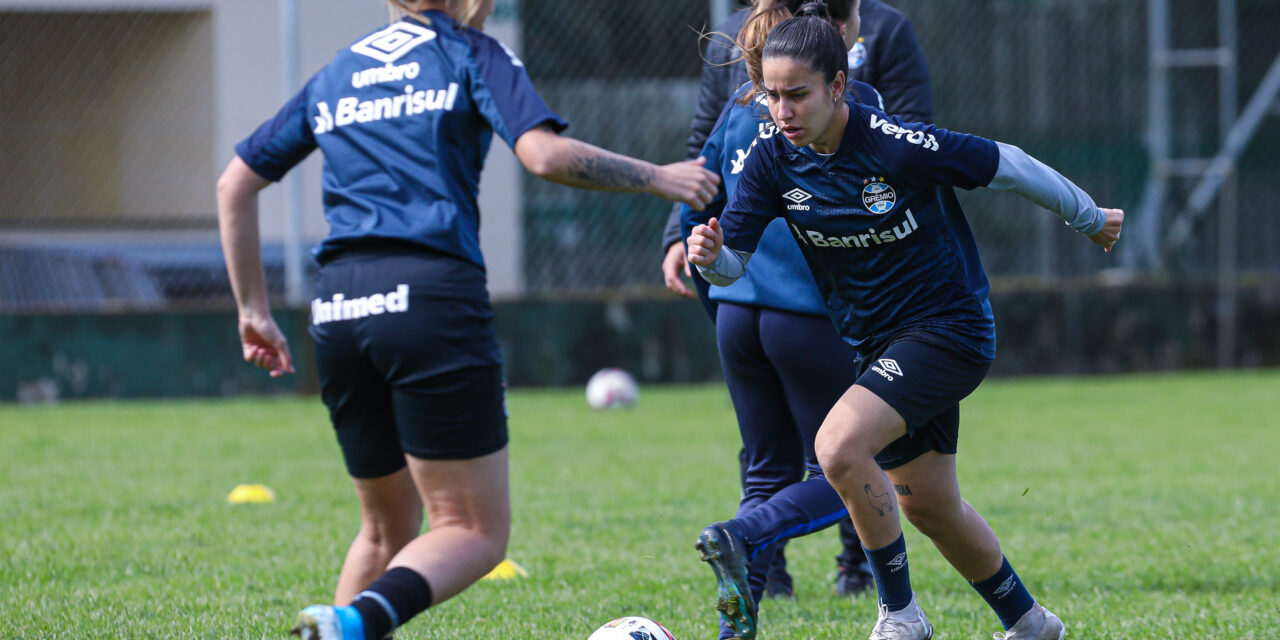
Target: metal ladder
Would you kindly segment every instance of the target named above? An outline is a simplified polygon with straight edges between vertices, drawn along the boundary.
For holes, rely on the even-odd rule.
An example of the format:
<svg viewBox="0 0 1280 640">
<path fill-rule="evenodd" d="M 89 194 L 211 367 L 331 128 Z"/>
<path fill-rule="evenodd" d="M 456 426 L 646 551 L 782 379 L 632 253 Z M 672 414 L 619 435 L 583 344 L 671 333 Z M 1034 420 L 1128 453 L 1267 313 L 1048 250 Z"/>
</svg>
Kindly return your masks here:
<svg viewBox="0 0 1280 640">
<path fill-rule="evenodd" d="M 1218 296 L 1217 363 L 1224 368 L 1234 365 L 1237 336 L 1237 274 L 1238 192 L 1235 175 L 1236 162 L 1256 133 L 1263 118 L 1273 111 L 1280 89 L 1280 54 L 1276 59 L 1243 111 L 1238 113 L 1238 38 L 1236 0 L 1217 0 L 1218 46 L 1213 48 L 1174 48 L 1171 43 L 1170 0 L 1148 0 L 1149 20 L 1149 97 L 1147 139 L 1151 169 L 1133 229 L 1134 245 L 1125 254 L 1127 267 L 1163 269 L 1167 258 L 1184 249 L 1192 237 L 1194 226 L 1217 201 L 1218 254 L 1217 259 Z M 1181 158 L 1173 156 L 1173 100 L 1169 86 L 1175 69 L 1218 68 L 1219 120 L 1219 149 L 1213 156 L 1204 158 Z M 1194 181 L 1194 186 L 1185 198 L 1175 202 L 1169 184 L 1179 179 Z"/>
</svg>

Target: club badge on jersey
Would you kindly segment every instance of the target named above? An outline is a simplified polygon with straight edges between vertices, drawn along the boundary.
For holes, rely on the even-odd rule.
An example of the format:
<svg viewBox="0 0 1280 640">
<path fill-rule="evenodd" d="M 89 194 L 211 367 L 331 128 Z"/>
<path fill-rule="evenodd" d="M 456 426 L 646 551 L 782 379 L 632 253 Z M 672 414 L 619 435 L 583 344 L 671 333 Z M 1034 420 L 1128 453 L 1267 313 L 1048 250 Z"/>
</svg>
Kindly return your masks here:
<svg viewBox="0 0 1280 640">
<path fill-rule="evenodd" d="M 861 193 L 861 198 L 866 209 L 872 213 L 883 215 L 889 213 L 897 203 L 897 194 L 893 187 L 884 182 L 884 177 L 863 179 L 864 186 Z"/>
<path fill-rule="evenodd" d="M 865 64 L 867 56 L 867 50 L 861 37 L 849 51 L 848 56 L 848 65 L 851 70 L 855 70 L 861 67 Z"/>
</svg>

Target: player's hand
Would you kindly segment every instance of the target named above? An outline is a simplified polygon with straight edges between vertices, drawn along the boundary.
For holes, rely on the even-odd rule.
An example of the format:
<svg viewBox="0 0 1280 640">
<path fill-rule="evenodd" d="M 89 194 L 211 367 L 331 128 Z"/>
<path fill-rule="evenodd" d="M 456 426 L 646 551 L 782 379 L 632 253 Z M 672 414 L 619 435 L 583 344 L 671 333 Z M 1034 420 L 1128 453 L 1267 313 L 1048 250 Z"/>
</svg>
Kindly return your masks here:
<svg viewBox="0 0 1280 640">
<path fill-rule="evenodd" d="M 695 210 L 700 211 L 715 197 L 719 190 L 720 176 L 704 168 L 705 158 L 700 156 L 698 159 L 658 166 L 653 186 L 654 194 L 665 199 L 685 203 Z"/>
<path fill-rule="evenodd" d="M 688 249 L 688 262 L 702 266 L 710 266 L 718 257 L 723 245 L 723 233 L 717 218 L 711 217 L 706 225 L 698 225 L 694 227 L 687 241 Z"/>
<path fill-rule="evenodd" d="M 676 242 L 669 247 L 662 262 L 662 271 L 665 284 L 668 289 L 677 295 L 688 298 L 694 297 L 693 291 L 689 289 L 681 275 L 691 279 L 691 271 L 686 256 L 685 248 L 682 243 Z"/>
<path fill-rule="evenodd" d="M 260 368 L 268 370 L 270 377 L 279 377 L 285 374 L 294 372 L 291 355 L 285 338 L 269 313 L 261 313 L 241 312 L 239 322 L 239 329 L 244 360 Z"/>
<path fill-rule="evenodd" d="M 1091 241 L 1103 247 L 1106 252 L 1110 252 L 1118 240 L 1120 236 L 1124 218 L 1124 212 L 1119 209 L 1110 209 L 1102 208 L 1106 221 L 1101 231 L 1088 237 Z"/>
</svg>

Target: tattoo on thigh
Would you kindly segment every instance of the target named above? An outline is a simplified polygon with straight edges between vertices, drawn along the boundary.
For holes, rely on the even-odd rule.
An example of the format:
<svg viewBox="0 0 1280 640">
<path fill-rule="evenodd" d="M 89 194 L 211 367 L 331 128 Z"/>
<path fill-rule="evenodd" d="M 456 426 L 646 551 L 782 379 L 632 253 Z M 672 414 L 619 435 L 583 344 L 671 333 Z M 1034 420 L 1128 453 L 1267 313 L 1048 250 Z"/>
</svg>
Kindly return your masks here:
<svg viewBox="0 0 1280 640">
<path fill-rule="evenodd" d="M 900 496 L 909 496 L 913 494 L 908 484 L 895 484 L 894 486 L 896 493 Z"/>
<path fill-rule="evenodd" d="M 880 516 L 884 516 L 888 512 L 893 512 L 893 500 L 891 494 L 887 492 L 884 494 L 878 494 L 874 492 L 870 484 L 864 484 L 864 492 L 871 508 L 877 511 Z"/>
</svg>

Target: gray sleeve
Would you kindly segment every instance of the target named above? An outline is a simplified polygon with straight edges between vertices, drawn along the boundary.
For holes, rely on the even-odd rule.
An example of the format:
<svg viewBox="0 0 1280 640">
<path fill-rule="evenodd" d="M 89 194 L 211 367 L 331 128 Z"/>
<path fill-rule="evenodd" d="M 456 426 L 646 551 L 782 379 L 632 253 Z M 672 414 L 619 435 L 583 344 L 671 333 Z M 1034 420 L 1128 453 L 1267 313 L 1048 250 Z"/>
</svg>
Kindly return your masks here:
<svg viewBox="0 0 1280 640">
<path fill-rule="evenodd" d="M 732 284 L 745 273 L 747 263 L 751 256 L 752 252 L 739 251 L 723 246 L 717 258 L 708 268 L 697 264 L 697 269 L 702 278 L 712 285 L 724 287 Z"/>
<path fill-rule="evenodd" d="M 1106 221 L 1105 215 L 1097 206 L 1089 195 L 1061 174 L 1027 154 L 1015 146 L 997 142 L 999 153 L 999 166 L 995 176 L 986 187 L 991 189 L 1011 191 L 1059 215 L 1067 225 L 1083 235 L 1091 236 L 1101 231 Z"/>
<path fill-rule="evenodd" d="M 681 211 L 682 204 L 677 202 L 672 207 L 662 233 L 662 247 L 664 255 L 671 246 L 682 241 L 681 224 Z"/>
</svg>

